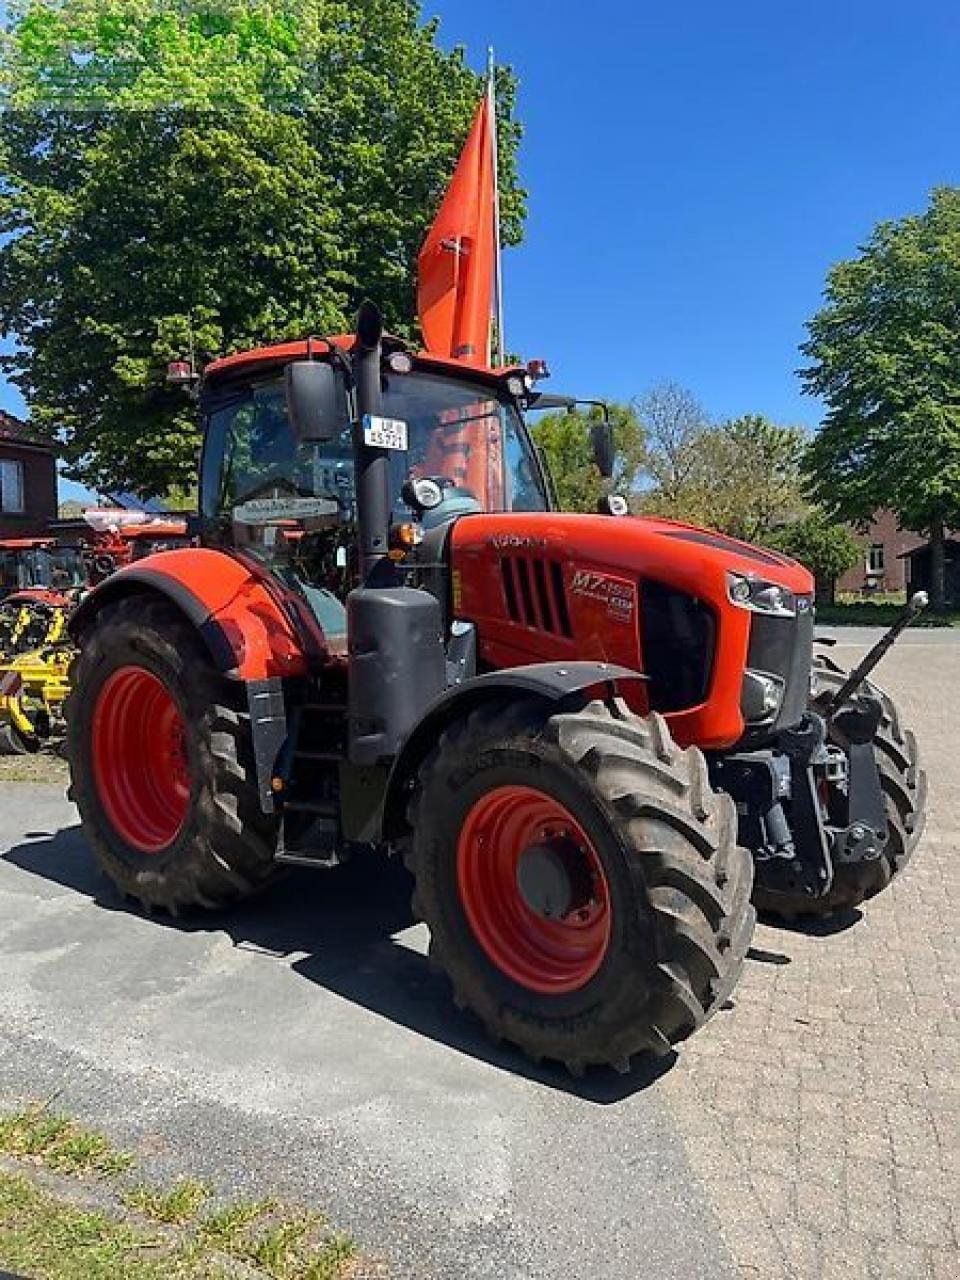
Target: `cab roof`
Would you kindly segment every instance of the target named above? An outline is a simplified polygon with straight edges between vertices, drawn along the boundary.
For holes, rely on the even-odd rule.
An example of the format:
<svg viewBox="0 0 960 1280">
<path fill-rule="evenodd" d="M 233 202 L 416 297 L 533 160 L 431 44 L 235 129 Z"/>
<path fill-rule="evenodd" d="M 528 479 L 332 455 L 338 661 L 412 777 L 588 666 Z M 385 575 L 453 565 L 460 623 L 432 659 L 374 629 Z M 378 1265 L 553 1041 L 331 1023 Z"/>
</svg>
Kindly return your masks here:
<svg viewBox="0 0 960 1280">
<path fill-rule="evenodd" d="M 216 359 L 204 368 L 204 379 L 210 379 L 256 372 L 309 357 L 310 353 L 319 354 L 336 349 L 347 355 L 355 344 L 355 335 L 349 334 L 294 341 L 256 348 Z M 384 351 L 408 350 L 417 366 L 453 375 L 484 380 L 499 379 L 513 372 L 522 372 L 521 366 L 509 365 L 492 368 L 460 359 L 439 356 L 433 353 L 411 351 L 402 339 L 385 334 L 383 340 Z"/>
</svg>

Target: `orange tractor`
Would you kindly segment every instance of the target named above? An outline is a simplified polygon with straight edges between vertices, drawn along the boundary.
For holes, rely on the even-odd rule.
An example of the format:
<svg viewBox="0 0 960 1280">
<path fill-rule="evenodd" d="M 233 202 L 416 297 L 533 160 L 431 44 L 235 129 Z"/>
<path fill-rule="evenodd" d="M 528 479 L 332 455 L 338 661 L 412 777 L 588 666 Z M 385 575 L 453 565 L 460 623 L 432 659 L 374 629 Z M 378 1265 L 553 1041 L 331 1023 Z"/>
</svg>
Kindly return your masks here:
<svg viewBox="0 0 960 1280">
<path fill-rule="evenodd" d="M 401 853 L 415 881 L 414 910 L 429 926 L 432 956 L 492 1034 L 577 1072 L 594 1063 L 628 1069 L 635 1054 L 666 1051 L 705 1022 L 732 991 L 752 935 L 755 903 L 786 913 L 830 914 L 876 894 L 907 861 L 922 829 L 925 787 L 914 740 L 890 702 L 865 679 L 880 649 L 849 677 L 813 656 L 813 578 L 792 560 L 695 527 L 616 514 L 576 515 L 554 511 L 544 466 L 524 423 L 538 396 L 529 374 L 418 354 L 383 334 L 377 309 L 365 303 L 354 335 L 274 346 L 218 360 L 206 369 L 199 396 L 206 429 L 200 476 L 200 546 L 146 558 L 119 570 L 86 598 L 71 622 L 79 647 L 67 720 L 73 793 L 92 849 L 118 888 L 152 908 L 220 907 L 258 891 L 286 864 L 332 869 L 362 846 Z M 592 441 L 601 473 L 612 473 L 612 435 L 601 421 Z"/>
</svg>

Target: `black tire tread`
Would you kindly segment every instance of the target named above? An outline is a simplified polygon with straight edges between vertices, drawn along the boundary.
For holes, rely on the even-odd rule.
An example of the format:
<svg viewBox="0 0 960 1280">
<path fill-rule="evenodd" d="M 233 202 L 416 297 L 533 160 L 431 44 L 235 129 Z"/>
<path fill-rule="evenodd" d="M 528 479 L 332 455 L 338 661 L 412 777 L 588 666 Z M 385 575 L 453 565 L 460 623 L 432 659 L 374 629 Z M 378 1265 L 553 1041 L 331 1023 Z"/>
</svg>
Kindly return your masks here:
<svg viewBox="0 0 960 1280">
<path fill-rule="evenodd" d="M 475 979 L 471 967 L 441 935 L 427 906 L 432 957 L 452 980 L 457 1005 L 473 1008 L 492 1037 L 511 1041 L 536 1060 L 559 1057 L 575 1075 L 592 1065 L 610 1065 L 625 1071 L 635 1054 L 651 1051 L 661 1055 L 705 1023 L 733 989 L 751 939 L 755 913 L 751 905 L 752 859 L 736 842 L 736 819 L 732 800 L 711 790 L 705 759 L 697 749 L 680 750 L 661 716 L 638 717 L 618 698 L 545 718 L 541 703 L 487 704 L 446 730 L 423 766 L 407 812 L 411 831 L 417 832 L 422 800 L 433 775 L 450 767 L 449 761 L 485 742 L 511 743 L 519 737 L 537 737 L 555 759 L 585 782 L 611 826 L 617 828 L 637 898 L 645 904 L 654 937 L 655 958 L 646 1005 L 624 1026 L 584 1027 L 565 1050 L 554 1030 L 489 999 Z M 416 838 L 406 844 L 407 867 L 420 879 Z M 413 908 L 423 917 L 426 896 L 417 890 Z"/>
<path fill-rule="evenodd" d="M 0 724 L 0 756 L 20 756 L 34 754 L 39 750 L 39 741 L 35 738 L 27 740 L 11 722 L 6 721 Z"/>
<path fill-rule="evenodd" d="M 70 692 L 65 707 L 67 724 L 66 751 L 71 773 L 70 793 L 80 810 L 85 836 L 103 870 L 119 890 L 149 909 L 160 908 L 174 914 L 193 907 L 218 909 L 256 893 L 274 877 L 275 820 L 261 812 L 253 767 L 248 714 L 239 706 L 238 691 L 212 667 L 193 629 L 172 605 L 158 599 L 131 596 L 101 610 L 83 637 L 70 671 Z M 195 718 L 201 757 L 201 777 L 195 782 L 190 819 L 191 835 L 172 860 L 156 869 L 132 865 L 118 855 L 96 799 L 83 728 L 90 709 L 84 705 L 91 678 L 120 642 L 175 671 L 189 692 L 189 705 Z"/>
</svg>

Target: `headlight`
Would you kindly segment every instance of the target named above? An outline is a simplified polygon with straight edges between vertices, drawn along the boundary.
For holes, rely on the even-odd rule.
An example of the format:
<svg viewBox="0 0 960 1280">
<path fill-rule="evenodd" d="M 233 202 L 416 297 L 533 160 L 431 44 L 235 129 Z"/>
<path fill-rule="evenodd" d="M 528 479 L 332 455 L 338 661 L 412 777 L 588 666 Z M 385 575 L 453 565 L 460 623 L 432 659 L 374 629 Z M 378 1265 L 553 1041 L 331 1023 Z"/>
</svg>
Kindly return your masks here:
<svg viewBox="0 0 960 1280">
<path fill-rule="evenodd" d="M 747 670 L 744 675 L 741 696 L 741 710 L 745 720 L 749 723 L 756 724 L 773 719 L 780 707 L 784 694 L 784 683 L 780 678 L 764 672 Z"/>
<path fill-rule="evenodd" d="M 797 609 L 796 598 L 792 592 L 782 586 L 759 579 L 728 571 L 727 576 L 728 596 L 733 603 L 753 611 L 784 617 L 795 616 Z"/>
</svg>

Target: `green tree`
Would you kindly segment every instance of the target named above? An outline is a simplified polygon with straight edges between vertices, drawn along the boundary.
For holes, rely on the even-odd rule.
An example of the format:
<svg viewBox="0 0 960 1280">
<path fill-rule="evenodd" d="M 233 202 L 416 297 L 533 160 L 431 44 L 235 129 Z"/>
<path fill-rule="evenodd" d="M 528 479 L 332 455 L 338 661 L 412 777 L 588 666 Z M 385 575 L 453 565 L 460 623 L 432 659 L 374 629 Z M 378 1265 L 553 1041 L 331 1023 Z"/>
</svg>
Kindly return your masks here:
<svg viewBox="0 0 960 1280">
<path fill-rule="evenodd" d="M 550 413 L 532 424 L 532 435 L 546 460 L 555 488 L 560 509 L 566 511 L 596 511 L 602 495 L 610 488 L 628 497 L 633 491 L 646 459 L 645 434 L 632 405 L 612 404 L 609 408 L 617 451 L 614 475 L 611 481 L 604 481 L 593 460 L 590 428 L 600 417 L 599 410 Z"/>
<path fill-rule="evenodd" d="M 800 428 L 777 424 L 762 416 L 753 414 L 732 419 L 706 432 L 700 441 L 700 473 L 708 521 L 725 533 L 752 542 L 762 542 L 770 537 L 771 533 L 805 507 L 802 461 L 807 442 L 806 435 Z"/>
<path fill-rule="evenodd" d="M 459 49 L 449 53 L 438 47 L 436 22 L 422 23 L 415 0 L 229 0 L 175 6 L 156 0 L 15 0 L 0 54 L 0 330 L 18 343 L 5 368 L 26 396 L 36 426 L 62 443 L 71 476 L 95 484 L 157 493 L 192 480 L 197 439 L 193 412 L 163 382 L 166 363 L 193 346 L 199 358 L 305 334 L 344 331 L 362 295 L 376 298 L 392 331 L 414 336 L 415 257 L 452 170 L 483 87 Z M 505 241 L 519 242 L 525 198 L 517 183 L 513 76 L 498 72 Z"/>
<path fill-rule="evenodd" d="M 767 545 L 792 557 L 807 567 L 816 579 L 818 600 L 832 603 L 836 580 L 857 562 L 862 552 L 860 545 L 848 526 L 836 522 L 820 508 L 813 508 L 804 516 L 776 530 L 766 539 Z"/>
<path fill-rule="evenodd" d="M 676 519 L 689 519 L 698 492 L 702 457 L 700 443 L 709 426 L 708 414 L 691 392 L 673 381 L 657 383 L 637 399 L 634 406 L 648 438 L 647 471 L 652 482 L 652 500 L 658 513 Z"/>
<path fill-rule="evenodd" d="M 765 541 L 776 528 L 807 510 L 802 462 L 806 445 L 806 434 L 798 428 L 776 424 L 760 415 L 745 415 L 714 426 L 702 425 L 685 437 L 680 455 L 683 467 L 654 470 L 654 485 L 644 500 L 646 511 L 707 526 L 748 541 Z"/>
<path fill-rule="evenodd" d="M 850 521 L 867 521 L 879 508 L 893 509 L 903 526 L 929 536 L 931 543 L 933 605 L 942 609 L 944 601 L 944 536 L 946 527 L 960 521 L 960 187 L 936 189 L 925 213 L 879 224 L 855 259 L 837 264 L 828 274 L 824 306 L 808 323 L 809 338 L 801 349 L 811 362 L 801 373 L 807 390 L 824 398 L 828 412 L 809 456 L 816 494 L 828 511 Z"/>
</svg>

